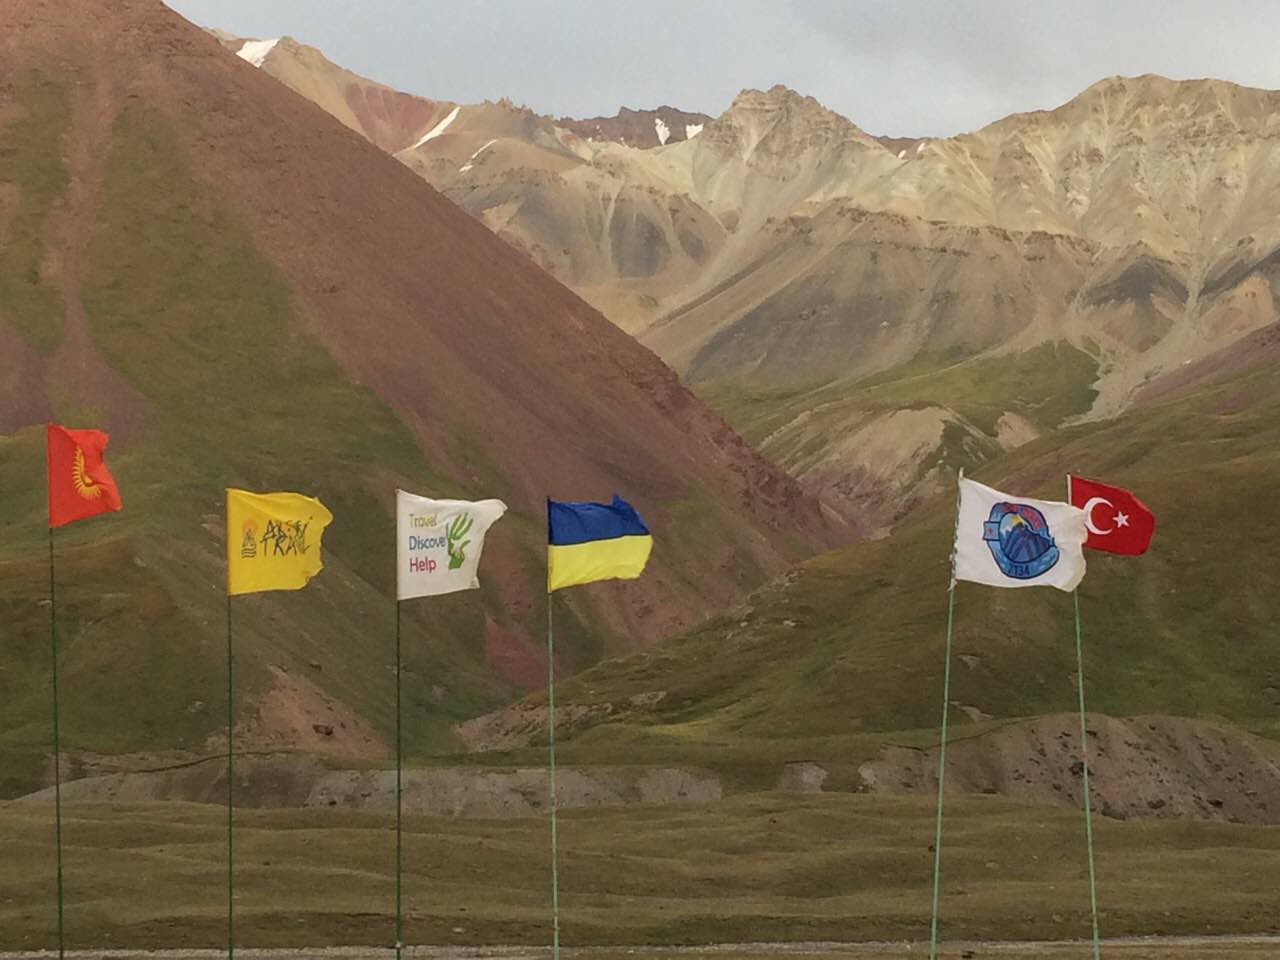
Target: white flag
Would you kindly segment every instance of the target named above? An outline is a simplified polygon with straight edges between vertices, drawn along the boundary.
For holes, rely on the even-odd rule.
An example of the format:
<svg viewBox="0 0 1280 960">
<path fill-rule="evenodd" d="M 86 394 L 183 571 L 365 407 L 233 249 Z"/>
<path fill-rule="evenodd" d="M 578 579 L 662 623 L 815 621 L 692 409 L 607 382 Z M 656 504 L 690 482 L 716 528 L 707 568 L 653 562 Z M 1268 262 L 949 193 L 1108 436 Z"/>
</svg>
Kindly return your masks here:
<svg viewBox="0 0 1280 960">
<path fill-rule="evenodd" d="M 1086 516 L 1082 510 L 1067 503 L 1014 497 L 962 477 L 955 546 L 955 578 L 1000 587 L 1051 586 L 1069 592 L 1077 587 L 1087 570 L 1082 547 L 1087 535 Z"/>
<path fill-rule="evenodd" d="M 479 584 L 477 572 L 486 531 L 508 509 L 502 501 L 494 499 L 473 502 L 457 500 L 433 500 L 397 490 L 397 598 L 401 600 L 477 588 Z"/>
</svg>

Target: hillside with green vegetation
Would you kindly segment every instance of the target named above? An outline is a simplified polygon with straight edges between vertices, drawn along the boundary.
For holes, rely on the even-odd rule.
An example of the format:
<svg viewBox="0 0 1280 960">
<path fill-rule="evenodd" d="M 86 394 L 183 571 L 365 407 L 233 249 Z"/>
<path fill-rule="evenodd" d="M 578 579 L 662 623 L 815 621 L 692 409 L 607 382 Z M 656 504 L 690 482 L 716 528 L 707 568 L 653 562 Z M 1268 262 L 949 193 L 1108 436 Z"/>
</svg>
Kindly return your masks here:
<svg viewBox="0 0 1280 960">
<path fill-rule="evenodd" d="M 1020 351 L 972 354 L 961 351 L 917 355 L 914 359 L 874 374 L 841 379 L 802 390 L 755 391 L 743 380 L 700 383 L 695 389 L 758 449 L 816 490 L 851 509 L 865 511 L 881 533 L 889 530 L 913 508 L 943 487 L 958 468 L 976 469 L 1032 438 L 1051 433 L 1072 418 L 1087 414 L 1095 401 L 1101 368 L 1096 356 L 1066 341 L 1053 341 Z"/>
<path fill-rule="evenodd" d="M 16 209 L 8 214 L 4 242 L 0 247 L 0 307 L 8 321 L 34 350 L 47 355 L 60 343 L 62 302 L 59 289 L 40 270 L 47 255 L 44 226 L 56 203 L 64 196 L 69 176 L 62 155 L 70 122 L 70 98 L 65 84 L 34 69 L 19 74 L 16 84 L 16 98 L 22 105 L 22 115 L 5 128 L 5 149 L 0 152 L 0 182 L 18 186 Z"/>
<path fill-rule="evenodd" d="M 365 714 L 381 733 L 392 729 L 387 672 L 395 611 L 386 599 L 394 573 L 387 556 L 395 525 L 387 505 L 395 485 L 445 490 L 397 416 L 369 390 L 353 384 L 307 328 L 283 277 L 257 247 L 241 219 L 194 180 L 168 118 L 135 108 L 122 113 L 111 130 L 81 287 L 94 341 L 104 357 L 147 401 L 146 424 L 135 440 L 107 455 L 127 505 L 122 513 L 56 532 L 63 656 L 63 734 L 72 753 L 114 754 L 196 750 L 225 727 L 225 658 L 216 642 L 222 621 L 222 487 L 269 489 L 300 485 L 340 515 L 362 519 L 336 525 L 326 540 L 330 585 L 310 597 L 237 600 L 236 636 L 242 653 L 237 687 L 248 710 L 269 686 L 268 664 L 306 669 L 333 698 Z M 44 780 L 48 741 L 48 583 L 43 560 L 43 430 L 32 428 L 0 441 L 0 469 L 15 496 L 4 505 L 6 572 L 0 594 L 14 646 L 0 677 L 0 796 L 29 790 Z M 431 706 L 434 723 L 416 724 L 409 737 L 415 753 L 437 743 L 450 721 L 502 702 L 511 689 L 487 674 L 478 646 L 484 600 L 476 610 L 434 611 L 430 622 L 410 611 L 409 702 Z M 102 411 L 64 407 L 58 414 L 72 423 L 94 423 Z M 371 465 L 385 478 L 385 491 L 372 485 Z M 377 643 L 375 656 L 356 656 L 359 647 Z M 367 752 L 383 756 L 386 742 L 377 742 Z M 24 101 L 31 117 L 44 102 Z"/>
<path fill-rule="evenodd" d="M 1264 357 L 1248 369 L 1108 422 L 1071 427 L 1027 445 L 979 472 L 977 478 L 1014 494 L 1062 500 L 1067 472 L 1103 479 L 1135 490 L 1157 515 L 1157 533 L 1148 555 L 1133 559 L 1089 551 L 1089 572 L 1080 589 L 1089 708 L 1115 717 L 1154 714 L 1221 718 L 1264 737 L 1280 737 L 1280 601 L 1274 559 L 1280 549 L 1280 505 L 1270 491 L 1280 473 L 1280 369 Z M 573 738 L 566 754 L 584 759 L 622 749 L 637 760 L 687 754 L 728 767 L 766 755 L 778 759 L 848 759 L 851 736 L 937 728 L 955 502 L 951 490 L 919 509 L 889 537 L 824 554 L 756 593 L 744 608 L 630 658 L 609 661 L 565 683 L 557 695 Z M 956 587 L 952 719 L 963 736 L 977 715 L 994 720 L 1070 711 L 1075 705 L 1072 598 L 1053 590 L 997 590 L 963 582 Z"/>
<path fill-rule="evenodd" d="M 0 544 L 0 799 L 21 795 L 51 781 L 49 590 L 43 422 L 108 430 L 107 462 L 122 492 L 124 511 L 55 531 L 64 757 L 70 776 L 198 759 L 225 750 L 224 487 L 297 491 L 320 498 L 336 516 L 324 540 L 325 569 L 307 591 L 235 599 L 236 731 L 246 750 L 311 753 L 353 766 L 385 762 L 391 753 L 395 603 L 394 489 L 452 498 L 501 497 L 512 509 L 487 539 L 481 590 L 403 607 L 406 749 L 413 758 L 454 749 L 453 724 L 503 704 L 545 679 L 545 498 L 630 497 L 656 530 L 668 528 L 640 593 L 600 588 L 557 599 L 557 670 L 566 674 L 706 618 L 806 555 L 852 536 L 852 529 L 751 450 L 644 349 L 398 164 L 265 76 L 155 0 L 110 7 L 76 0 L 29 15 L 11 6 L 0 10 L 0 33 L 18 54 L 0 89 Z"/>
</svg>

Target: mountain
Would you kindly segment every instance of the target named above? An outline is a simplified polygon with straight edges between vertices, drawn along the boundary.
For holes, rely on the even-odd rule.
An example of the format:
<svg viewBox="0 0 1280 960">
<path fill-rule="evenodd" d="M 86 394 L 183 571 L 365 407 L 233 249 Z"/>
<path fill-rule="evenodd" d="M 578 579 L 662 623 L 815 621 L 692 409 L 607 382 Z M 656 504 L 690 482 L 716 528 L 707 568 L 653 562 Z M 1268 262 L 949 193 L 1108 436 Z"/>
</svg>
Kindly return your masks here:
<svg viewBox="0 0 1280 960">
<path fill-rule="evenodd" d="M 709 272 L 641 336 L 762 449 L 812 486 L 880 510 L 887 526 L 958 465 L 973 466 L 1074 419 L 1110 416 L 1124 410 L 1147 385 L 1273 321 L 1268 260 L 1279 238 L 1265 210 L 1274 175 L 1267 160 L 1277 95 L 1209 81 L 1179 83 L 1146 77 L 1104 81 L 1057 110 L 1011 117 L 959 138 L 923 141 L 906 154 L 875 153 L 833 165 L 844 181 L 831 176 L 743 242 L 738 256 L 721 270 Z M 825 155 L 844 148 L 842 135 L 821 137 Z M 724 119 L 738 125 L 750 118 L 732 108 Z M 806 125 L 820 131 L 829 121 L 817 114 Z"/>
<path fill-rule="evenodd" d="M 212 34 L 229 50 L 254 66 L 265 70 L 386 152 L 395 153 L 410 146 L 447 116 L 457 104 L 429 99 L 402 92 L 359 76 L 329 61 L 321 52 L 290 37 L 261 40 L 241 38 L 220 30 L 212 30 Z"/>
<path fill-rule="evenodd" d="M 636 110 L 624 107 L 613 117 L 598 117 L 579 120 L 565 117 L 557 119 L 557 125 L 590 140 L 606 140 L 633 147 L 648 148 L 687 140 L 697 136 L 712 118 L 706 114 L 689 112 L 669 106 L 661 106 L 651 110 Z"/>
<path fill-rule="evenodd" d="M 745 91 L 692 139 L 639 150 L 611 142 L 583 142 L 565 127 L 539 117 L 537 148 L 476 126 L 453 142 L 442 136 L 399 156 L 414 169 L 653 349 L 754 444 L 811 489 L 890 528 L 959 466 L 973 467 L 1067 423 L 1116 415 L 1154 384 L 1271 322 L 1278 233 L 1269 200 L 1275 189 L 1274 132 L 1279 94 L 1212 80 L 1176 81 L 1149 76 L 1104 79 L 1057 109 L 1014 115 L 955 138 L 875 138 L 821 104 L 783 87 Z"/>
<path fill-rule="evenodd" d="M 124 495 L 124 512 L 57 531 L 58 629 L 63 650 L 64 734 L 73 771 L 106 755 L 178 763 L 214 748 L 223 719 L 224 625 L 232 617 L 237 666 L 237 719 L 246 748 L 382 758 L 391 724 L 388 664 L 393 633 L 393 491 L 397 485 L 432 495 L 504 498 L 513 510 L 488 538 L 482 591 L 404 607 L 410 749 L 418 753 L 449 742 L 450 723 L 500 703 L 545 678 L 544 497 L 597 498 L 624 491 L 652 525 L 658 543 L 650 574 L 633 586 L 604 585 L 556 597 L 557 669 L 566 673 L 702 620 L 813 551 L 855 532 L 747 446 L 652 354 L 366 139 L 374 127 L 393 143 L 398 120 L 419 108 L 377 93 L 353 100 L 383 105 L 358 136 L 154 0 L 0 6 L 0 117 L 5 145 L 0 166 L 0 473 L 7 496 L 0 513 L 0 608 L 8 651 L 0 671 L 0 787 L 7 796 L 47 778 L 48 611 L 41 424 L 47 419 L 106 428 L 113 438 L 107 455 Z M 305 592 L 223 600 L 223 488 L 294 489 L 319 496 L 338 517 L 325 538 L 326 570 Z"/>
</svg>

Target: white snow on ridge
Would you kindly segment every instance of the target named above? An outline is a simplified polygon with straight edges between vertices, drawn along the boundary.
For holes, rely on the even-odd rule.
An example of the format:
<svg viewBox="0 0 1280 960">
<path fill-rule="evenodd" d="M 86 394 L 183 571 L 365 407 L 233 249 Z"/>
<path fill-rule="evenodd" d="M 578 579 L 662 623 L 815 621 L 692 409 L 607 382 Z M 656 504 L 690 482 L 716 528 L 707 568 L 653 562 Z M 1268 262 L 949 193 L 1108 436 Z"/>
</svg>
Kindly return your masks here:
<svg viewBox="0 0 1280 960">
<path fill-rule="evenodd" d="M 460 106 L 455 106 L 451 112 L 442 120 L 422 137 L 419 141 L 412 145 L 409 149 L 414 149 L 439 136 L 444 132 L 457 117 L 460 111 Z"/>
<path fill-rule="evenodd" d="M 250 63 L 255 67 L 261 68 L 266 58 L 278 43 L 280 38 L 265 40 L 250 40 L 245 42 L 237 52 L 238 56 Z"/>
<path fill-rule="evenodd" d="M 655 130 L 658 138 L 661 145 L 665 145 L 670 135 L 670 129 L 660 117 L 655 117 L 654 122 Z"/>
<path fill-rule="evenodd" d="M 464 165 L 459 169 L 459 173 L 465 173 L 474 167 L 474 161 L 498 139 L 494 138 L 485 143 L 472 154 Z"/>
<path fill-rule="evenodd" d="M 704 125 L 702 124 L 686 124 L 685 128 L 686 140 L 692 139 L 702 132 Z"/>
</svg>

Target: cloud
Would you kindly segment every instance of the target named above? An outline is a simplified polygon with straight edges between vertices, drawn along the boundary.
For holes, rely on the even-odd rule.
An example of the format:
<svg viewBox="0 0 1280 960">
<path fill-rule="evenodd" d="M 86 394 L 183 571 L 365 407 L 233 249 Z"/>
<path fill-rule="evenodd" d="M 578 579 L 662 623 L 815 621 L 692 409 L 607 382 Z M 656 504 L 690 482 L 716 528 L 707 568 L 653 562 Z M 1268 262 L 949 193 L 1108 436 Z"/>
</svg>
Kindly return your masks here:
<svg viewBox="0 0 1280 960">
<path fill-rule="evenodd" d="M 621 106 L 650 107 L 665 103 L 716 114 L 743 88 L 785 84 L 818 99 L 873 133 L 941 136 L 976 128 L 1010 113 L 1056 106 L 1107 75 L 1155 72 L 1178 78 L 1212 76 L 1256 86 L 1280 87 L 1280 62 L 1269 47 L 1280 32 L 1280 5 L 1268 0 L 1072 0 L 736 0 L 731 6 L 708 0 L 647 0 L 643 5 L 617 0 L 488 0 L 482 3 L 426 4 L 416 0 L 171 0 L 177 10 L 196 22 L 254 36 L 289 34 L 318 47 L 342 66 L 404 90 L 445 99 L 471 101 L 508 96 L 546 114 L 582 116 L 613 113 Z"/>
</svg>

